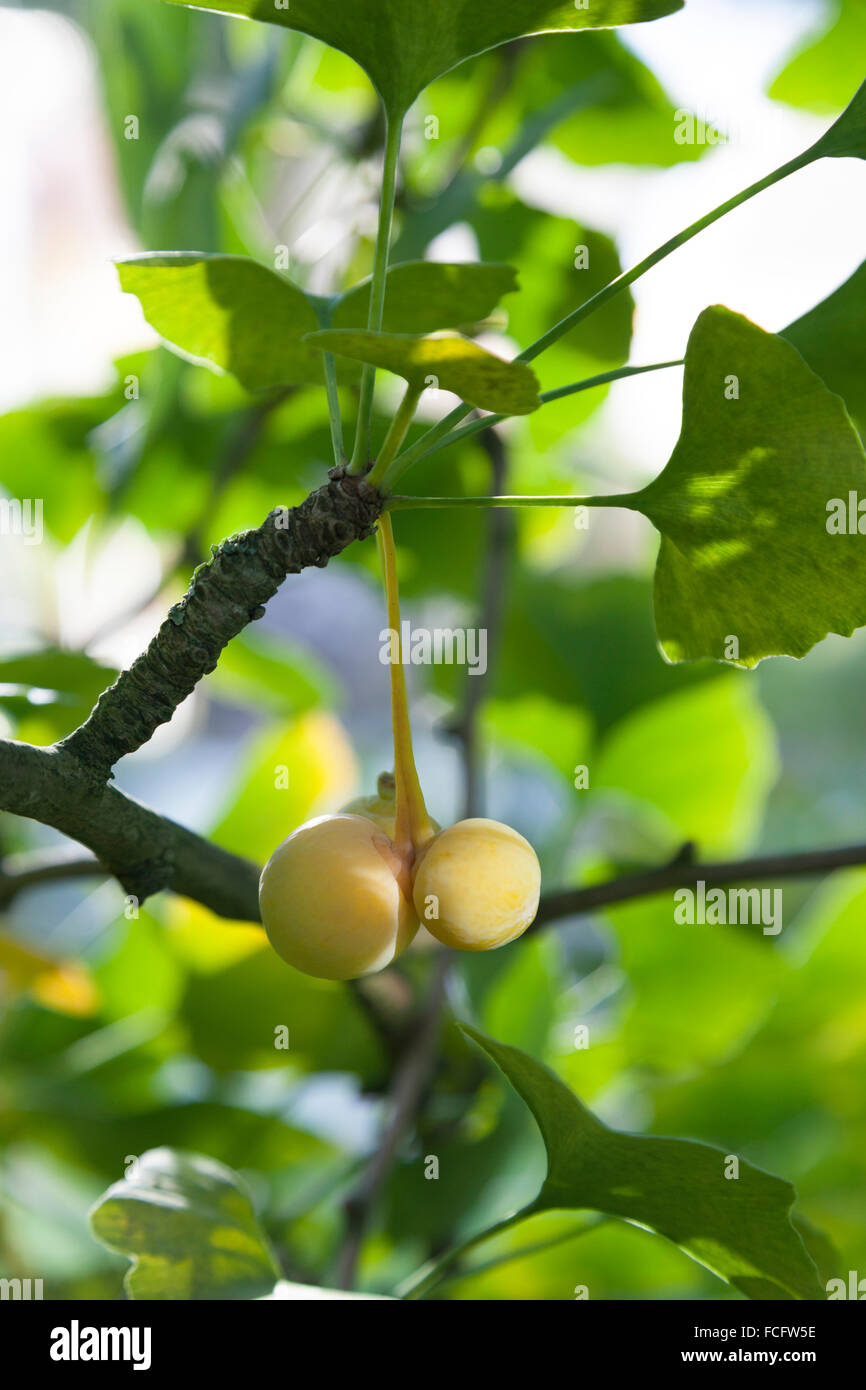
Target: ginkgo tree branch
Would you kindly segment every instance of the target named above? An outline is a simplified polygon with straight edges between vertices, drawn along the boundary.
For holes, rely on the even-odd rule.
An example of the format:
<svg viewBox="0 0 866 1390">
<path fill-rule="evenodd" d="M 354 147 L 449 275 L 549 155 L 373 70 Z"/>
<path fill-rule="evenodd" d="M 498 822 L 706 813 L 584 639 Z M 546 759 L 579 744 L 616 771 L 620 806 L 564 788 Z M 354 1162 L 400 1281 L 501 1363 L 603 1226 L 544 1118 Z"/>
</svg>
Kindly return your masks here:
<svg viewBox="0 0 866 1390">
<path fill-rule="evenodd" d="M 154 893 L 167 889 L 197 901 L 219 916 L 246 922 L 258 922 L 258 865 L 225 850 L 109 786 L 94 788 L 76 761 L 59 748 L 49 749 L 0 740 L 0 810 L 33 819 L 57 829 L 91 850 L 104 869 L 141 902 Z M 591 885 L 557 890 L 544 895 L 532 931 L 537 931 L 569 916 L 575 916 L 704 881 L 709 886 L 821 875 L 842 868 L 866 865 L 866 843 L 801 851 L 723 861 L 701 861 L 679 856 L 672 862 Z M 70 860 L 70 877 L 85 872 Z M 49 876 L 56 881 L 65 876 L 59 866 Z M 38 877 L 18 889 L 34 886 Z"/>
<path fill-rule="evenodd" d="M 245 921 L 258 921 L 258 866 L 215 845 L 191 831 L 130 798 L 113 786 L 96 784 L 75 756 L 59 747 L 42 748 L 19 742 L 0 741 L 0 810 L 52 826 L 91 851 L 107 875 L 115 876 L 125 891 L 140 903 L 153 894 L 168 889 L 201 903 L 220 916 Z M 70 864 L 70 877 L 79 875 Z"/>
<path fill-rule="evenodd" d="M 815 876 L 842 868 L 866 865 L 866 843 L 847 846 L 773 854 L 735 860 L 701 862 L 681 853 L 673 860 L 660 866 L 586 886 L 559 890 L 543 896 L 536 919 L 529 930 L 536 931 L 567 916 L 578 916 L 601 908 L 655 895 L 666 890 L 693 887 L 702 881 L 709 887 L 730 883 L 746 883 L 786 878 Z"/>
<path fill-rule="evenodd" d="M 0 740 L 0 810 L 39 821 L 56 829 L 90 850 L 100 866 L 140 901 L 166 888 L 197 901 L 223 917 L 258 922 L 258 865 L 226 851 L 106 784 L 117 759 L 143 745 L 214 665 L 227 642 L 257 616 L 287 575 L 310 565 L 322 566 L 354 540 L 370 535 L 386 501 L 367 481 L 335 468 L 329 481 L 295 509 L 276 508 L 261 525 L 216 546 L 212 560 L 197 570 L 184 599 L 174 607 L 144 654 L 104 693 L 84 724 L 55 747 L 43 748 Z M 534 930 L 559 919 L 705 880 L 709 885 L 825 873 L 841 867 L 866 864 L 866 844 L 719 862 L 677 861 L 603 883 L 549 893 L 542 900 Z M 603 499 L 539 498 L 537 504 L 628 505 L 624 496 Z M 525 505 L 533 499 L 496 497 L 458 500 L 466 505 Z M 14 891 L 64 875 L 61 866 L 23 881 Z M 451 499 L 410 499 L 415 505 L 451 505 Z M 85 872 L 78 864 L 68 876 Z"/>
<path fill-rule="evenodd" d="M 58 746 L 77 760 L 94 784 L 105 782 L 117 760 L 143 746 L 189 695 L 201 679 L 215 668 L 221 651 L 244 627 L 264 614 L 264 606 L 288 576 L 310 566 L 322 567 L 354 540 L 371 535 L 382 506 L 382 497 L 361 478 L 349 476 L 343 468 L 334 468 L 328 481 L 296 508 L 276 507 L 260 526 L 228 538 L 214 549 L 211 560 L 196 570 L 186 594 L 171 610 L 145 652 L 102 695 L 86 721 Z"/>
<path fill-rule="evenodd" d="M 205 674 L 213 670 L 224 646 L 259 615 L 287 576 L 309 566 L 323 566 L 351 542 L 371 535 L 383 504 L 382 496 L 365 481 L 334 468 L 328 481 L 296 508 L 275 508 L 260 526 L 228 538 L 214 549 L 212 560 L 197 569 L 184 598 L 174 606 L 145 652 L 101 696 L 85 723 L 58 744 L 47 748 L 0 740 L 0 810 L 52 826 L 91 851 L 106 873 L 113 875 L 138 902 L 166 888 L 195 900 L 222 916 L 247 921 L 258 921 L 258 865 L 226 851 L 107 785 L 116 761 L 146 743 L 160 724 L 167 722 Z"/>
<path fill-rule="evenodd" d="M 79 856 L 66 852 L 58 854 L 53 852 L 34 851 L 5 856 L 0 863 L 0 907 L 6 907 L 21 893 L 31 888 L 62 881 L 106 876 L 106 870 L 99 860 L 91 856 Z"/>
</svg>

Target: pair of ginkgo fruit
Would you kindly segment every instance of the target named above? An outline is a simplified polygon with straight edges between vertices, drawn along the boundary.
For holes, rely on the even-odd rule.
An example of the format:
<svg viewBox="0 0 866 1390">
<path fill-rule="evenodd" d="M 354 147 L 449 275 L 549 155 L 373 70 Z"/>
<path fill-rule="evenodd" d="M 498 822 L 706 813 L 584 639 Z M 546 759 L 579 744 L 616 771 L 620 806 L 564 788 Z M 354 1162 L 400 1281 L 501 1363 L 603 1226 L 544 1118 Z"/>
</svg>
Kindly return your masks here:
<svg viewBox="0 0 866 1390">
<path fill-rule="evenodd" d="M 485 818 L 468 818 L 442 830 L 427 814 L 413 757 L 403 667 L 399 661 L 390 667 L 395 771 L 379 778 L 378 795 L 358 799 L 336 814 L 311 820 L 294 831 L 272 854 L 262 873 L 259 893 L 261 916 L 272 946 L 287 963 L 308 974 L 325 979 L 352 979 L 383 969 L 411 943 L 421 923 L 443 945 L 472 952 L 492 949 L 514 940 L 532 923 L 538 908 L 541 880 L 538 858 L 528 840 L 507 825 Z M 379 521 L 379 540 L 390 628 L 401 633 L 393 536 L 387 512 Z"/>
</svg>

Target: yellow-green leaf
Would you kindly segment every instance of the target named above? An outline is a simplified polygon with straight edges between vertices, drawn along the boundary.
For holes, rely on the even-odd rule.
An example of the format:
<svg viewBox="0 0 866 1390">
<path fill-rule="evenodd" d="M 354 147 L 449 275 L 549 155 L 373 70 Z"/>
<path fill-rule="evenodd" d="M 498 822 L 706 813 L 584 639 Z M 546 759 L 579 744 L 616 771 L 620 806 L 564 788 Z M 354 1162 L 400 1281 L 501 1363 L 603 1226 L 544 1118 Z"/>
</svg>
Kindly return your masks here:
<svg viewBox="0 0 866 1390">
<path fill-rule="evenodd" d="M 303 343 L 303 336 L 317 328 L 318 320 L 313 306 L 304 293 L 281 275 L 244 256 L 182 252 L 158 252 L 118 263 L 121 288 L 138 296 L 148 323 L 180 353 L 194 361 L 232 373 L 251 392 L 290 383 L 323 382 L 321 359 Z"/>
<path fill-rule="evenodd" d="M 750 667 L 774 653 L 800 657 L 830 632 L 848 636 L 866 621 L 866 545 L 856 529 L 838 530 L 840 508 L 848 517 L 850 497 L 866 499 L 866 455 L 840 398 L 831 392 L 790 343 L 724 308 L 716 306 L 701 313 L 689 340 L 685 366 L 683 424 L 679 441 L 662 475 L 626 503 L 647 515 L 662 535 L 655 577 L 655 613 L 658 638 L 669 661 L 712 658 Z"/>
<path fill-rule="evenodd" d="M 508 265 L 476 263 L 442 263 L 431 261 L 411 261 L 391 265 L 387 277 L 382 330 L 391 333 L 427 334 L 439 330 L 474 325 L 487 317 L 505 295 L 518 290 L 516 271 Z M 335 329 L 367 327 L 370 283 L 365 281 L 342 296 L 333 313 L 332 324 Z"/>
<path fill-rule="evenodd" d="M 277 1263 L 257 1220 L 244 1182 L 234 1171 L 206 1156 L 165 1148 L 149 1150 L 136 1159 L 124 1179 L 112 1185 L 91 1212 L 91 1225 L 96 1238 L 110 1249 L 128 1256 L 133 1263 L 125 1278 L 126 1290 L 133 1299 L 160 1300 L 254 1299 L 270 1293 L 280 1275 Z"/>
<path fill-rule="evenodd" d="M 504 361 L 472 342 L 460 337 L 430 337 L 334 329 L 309 334 L 306 342 L 331 353 L 381 368 L 402 377 L 414 388 L 433 387 L 453 392 L 472 406 L 505 414 L 526 414 L 538 408 L 538 383 L 534 373 L 525 363 Z"/>
<path fill-rule="evenodd" d="M 309 34 L 348 54 L 367 72 L 390 114 L 403 115 L 418 95 L 435 78 L 470 57 L 526 34 L 604 28 L 656 19 L 681 9 L 685 0 L 595 0 L 586 8 L 577 8 L 573 0 L 339 0 L 338 5 L 315 0 L 292 0 L 282 9 L 271 0 L 222 0 L 216 4 L 196 3 L 196 7 L 274 23 Z"/>
<path fill-rule="evenodd" d="M 560 1209 L 582 1209 L 609 1214 L 661 1234 L 750 1299 L 820 1299 L 824 1297 L 814 1265 L 791 1221 L 790 1210 L 797 1194 L 791 1185 L 737 1156 L 695 1141 L 622 1133 L 606 1127 L 555 1074 L 527 1054 L 462 1025 L 464 1032 L 493 1059 L 535 1116 L 547 1150 L 548 1170 L 542 1189 L 526 1213 Z"/>
</svg>

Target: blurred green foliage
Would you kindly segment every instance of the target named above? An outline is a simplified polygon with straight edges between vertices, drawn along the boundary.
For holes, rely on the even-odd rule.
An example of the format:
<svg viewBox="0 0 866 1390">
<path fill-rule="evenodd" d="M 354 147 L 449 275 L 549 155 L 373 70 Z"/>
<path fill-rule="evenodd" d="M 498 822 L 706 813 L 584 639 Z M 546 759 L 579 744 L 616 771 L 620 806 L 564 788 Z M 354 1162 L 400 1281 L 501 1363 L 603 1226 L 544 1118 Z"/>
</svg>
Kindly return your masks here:
<svg viewBox="0 0 866 1390">
<path fill-rule="evenodd" d="M 376 1141 L 388 1071 L 387 1047 L 353 990 L 300 976 L 276 960 L 257 926 L 219 921 L 193 903 L 160 897 L 129 919 L 120 888 L 86 885 L 23 894 L 0 915 L 0 1275 L 45 1276 L 47 1297 L 118 1298 L 127 1261 L 93 1240 L 86 1210 L 145 1150 L 165 1146 L 201 1153 L 242 1173 L 264 1232 L 289 1280 L 329 1283 L 342 1234 L 340 1203 Z M 864 837 L 862 725 L 863 640 L 828 640 L 802 663 L 779 662 L 747 675 L 709 664 L 665 665 L 653 634 L 650 541 L 599 569 L 584 568 L 580 533 L 546 514 L 510 518 L 512 554 L 502 639 L 480 724 L 489 782 L 488 808 L 532 835 L 551 887 L 659 863 L 692 838 L 701 854 Z M 814 887 L 785 885 L 785 930 L 778 939 L 735 928 L 677 927 L 668 895 L 620 907 L 460 962 L 459 999 L 484 1032 L 549 1064 L 611 1128 L 693 1137 L 796 1182 L 799 1212 L 831 1237 L 839 1273 L 866 1266 L 866 1010 L 866 878 L 853 871 Z M 105 394 L 25 405 L 0 419 L 0 482 L 6 495 L 45 497 L 44 579 L 27 612 L 27 640 L 0 654 L 0 717 L 17 737 L 48 743 L 73 727 L 114 674 L 97 640 L 61 649 L 57 616 L 64 562 L 85 526 L 97 550 L 126 522 L 146 530 L 161 576 L 152 627 L 211 544 L 319 485 L 332 458 L 324 392 L 302 387 L 262 408 L 234 383 L 155 348 L 121 360 Z M 370 198 L 383 132 L 369 88 L 350 60 L 308 38 L 140 0 L 60 4 L 94 42 L 116 175 L 130 224 L 143 248 L 250 254 L 266 263 L 304 227 L 305 198 L 329 166 L 346 209 Z M 541 139 L 573 162 L 666 165 L 701 152 L 673 142 L 673 102 L 613 32 L 519 43 L 440 77 L 409 116 L 395 246 L 398 259 L 420 259 L 438 234 L 460 223 L 473 232 L 481 258 L 514 266 L 524 293 L 506 298 L 491 325 L 525 344 L 620 271 L 619 251 L 606 234 L 522 202 L 506 180 L 521 152 Z M 373 545 L 363 544 L 337 562 L 344 626 L 268 624 L 239 638 L 194 699 L 196 720 L 118 779 L 166 807 L 202 783 L 190 820 L 224 846 L 261 860 L 295 824 L 344 803 L 381 756 L 380 730 L 336 649 L 375 602 Z M 364 1254 L 362 1286 L 389 1293 L 431 1255 L 533 1198 L 544 1175 L 544 1152 L 529 1110 L 450 1024 L 414 1143 L 398 1161 Z M 452 1299 L 571 1299 L 580 1284 L 595 1298 L 726 1299 L 735 1293 L 668 1243 L 620 1222 L 589 1229 L 570 1213 L 545 1213 L 489 1243 L 436 1292 Z M 464 511 L 401 514 L 396 523 L 403 595 L 410 613 L 474 614 L 484 567 L 488 518 Z M 580 432 L 606 396 L 594 390 L 510 426 L 505 491 L 586 491 Z M 629 356 L 633 303 L 623 295 L 543 358 L 545 388 L 623 364 Z M 783 100 L 836 108 L 852 89 L 825 44 L 852 48 L 848 6 L 829 40 L 797 57 L 773 90 Z M 489 488 L 491 459 L 477 438 L 421 463 L 410 475 L 415 491 L 469 496 Z M 418 690 L 431 779 L 436 770 L 428 739 L 466 695 L 459 670 L 443 666 L 426 671 Z M 370 219 L 357 218 L 334 269 L 335 293 L 370 272 Z M 41 828 L 2 818 L 2 853 L 55 843 Z M 397 996 L 430 966 L 422 941 L 392 973 Z M 371 639 L 364 656 L 385 704 L 385 677 Z M 439 1182 L 424 1180 L 424 1155 L 439 1157 Z M 291 270 L 308 290 L 314 269 L 300 258 Z M 141 139 L 123 137 L 128 113 L 139 113 Z M 440 139 L 424 139 L 426 117 L 438 117 Z M 589 767 L 589 788 L 574 789 L 576 766 Z M 589 270 L 576 268 L 577 247 L 589 248 Z"/>
</svg>

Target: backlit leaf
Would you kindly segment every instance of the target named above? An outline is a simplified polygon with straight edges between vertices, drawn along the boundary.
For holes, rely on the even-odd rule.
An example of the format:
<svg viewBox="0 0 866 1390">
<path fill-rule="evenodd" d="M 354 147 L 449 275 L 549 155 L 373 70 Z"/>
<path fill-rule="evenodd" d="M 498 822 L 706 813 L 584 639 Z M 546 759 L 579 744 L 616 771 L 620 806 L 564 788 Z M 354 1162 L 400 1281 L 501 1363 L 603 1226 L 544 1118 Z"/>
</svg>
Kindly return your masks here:
<svg viewBox="0 0 866 1390">
<path fill-rule="evenodd" d="M 326 330 L 308 335 L 306 341 L 327 351 L 384 369 L 402 377 L 415 387 L 432 386 L 455 393 L 468 403 L 479 408 L 506 414 L 526 414 L 538 408 L 538 383 L 533 371 L 525 363 L 504 361 L 470 341 L 456 336 L 431 338 L 356 330 Z"/>
<path fill-rule="evenodd" d="M 623 1133 L 610 1129 L 585 1108 L 574 1093 L 549 1070 L 522 1051 L 493 1040 L 463 1024 L 464 1031 L 495 1061 L 535 1116 L 547 1149 L 548 1173 L 531 1211 L 574 1209 L 599 1211 L 639 1225 L 667 1238 L 750 1299 L 821 1299 L 823 1295 L 814 1265 L 791 1222 L 790 1210 L 796 1196 L 792 1185 L 740 1159 L 737 1178 L 728 1177 L 731 1156 L 721 1150 L 693 1141 Z"/>
<path fill-rule="evenodd" d="M 866 283 L 866 260 L 849 279 L 827 298 L 781 332 L 781 336 L 791 342 L 830 389 L 842 396 L 862 436 L 866 436 Z"/>
<path fill-rule="evenodd" d="M 245 1184 L 234 1171 L 205 1156 L 164 1148 L 148 1150 L 137 1159 L 125 1178 L 109 1188 L 90 1214 L 93 1232 L 103 1244 L 133 1260 L 124 1282 L 133 1299 L 162 1300 L 254 1299 L 270 1293 L 280 1274 L 275 1259 L 256 1218 Z"/>
<path fill-rule="evenodd" d="M 149 324 L 177 350 L 193 360 L 233 373 L 247 390 L 258 391 L 287 383 L 322 382 L 322 361 L 302 343 L 303 336 L 317 328 L 316 312 L 305 294 L 284 277 L 243 256 L 179 252 L 158 252 L 118 263 L 121 288 L 138 296 Z"/>
<path fill-rule="evenodd" d="M 866 498 L 866 455 L 839 397 L 831 393 L 791 345 L 724 308 L 713 307 L 700 314 L 689 341 L 685 367 L 683 425 L 679 441 L 663 473 L 628 503 L 648 516 L 662 536 L 655 578 L 656 631 L 667 659 L 676 661 L 709 657 L 751 667 L 770 654 L 801 656 L 831 631 L 847 636 L 866 621 L 866 550 L 858 533 L 831 534 L 835 502 L 847 508 L 849 493 Z"/>
<path fill-rule="evenodd" d="M 509 265 L 472 263 L 447 264 L 430 261 L 413 261 L 392 265 L 388 271 L 382 328 L 385 332 L 420 334 L 475 324 L 488 316 L 504 296 L 518 289 L 515 271 Z M 336 329 L 363 327 L 367 325 L 370 283 L 365 281 L 342 297 L 334 310 L 333 325 Z"/>
<path fill-rule="evenodd" d="M 280 274 L 244 256 L 187 252 L 158 252 L 117 263 L 122 289 L 138 296 L 147 320 L 182 356 L 232 374 L 251 392 L 289 384 L 323 384 L 321 356 L 302 340 L 320 326 L 319 310 L 329 310 L 328 300 L 316 301 Z M 515 272 L 508 265 L 456 264 L 409 262 L 393 265 L 387 275 L 384 326 L 390 332 L 420 333 L 472 325 L 486 318 L 504 295 L 517 289 Z M 364 328 L 367 322 L 370 286 L 367 281 L 333 300 L 333 323 L 340 328 Z"/>
<path fill-rule="evenodd" d="M 284 9 L 277 9 L 272 0 L 221 0 L 220 4 L 195 6 L 266 21 L 306 33 L 347 53 L 368 73 L 389 112 L 402 115 L 431 80 L 468 58 L 516 38 L 533 33 L 610 27 L 655 19 L 681 9 L 685 0 L 595 0 L 587 9 L 577 9 L 572 0 L 436 0 L 435 5 L 426 0 L 342 0 L 339 5 L 322 4 L 319 0 L 294 0 Z"/>
<path fill-rule="evenodd" d="M 769 95 L 775 99 L 822 113 L 839 109 L 863 77 L 863 56 L 866 51 L 866 9 L 861 0 L 845 0 L 838 8 L 838 19 L 815 41 L 811 35 L 803 47 L 792 57 L 769 89 Z"/>
<path fill-rule="evenodd" d="M 749 682 L 728 674 L 679 691 L 641 707 L 616 724 L 594 764 L 592 786 L 597 789 L 614 788 L 660 812 L 671 826 L 671 852 L 687 839 L 698 843 L 703 854 L 728 853 L 747 847 L 761 825 L 768 796 L 779 772 L 773 729 Z M 706 796 L 710 785 L 714 795 Z"/>
</svg>

